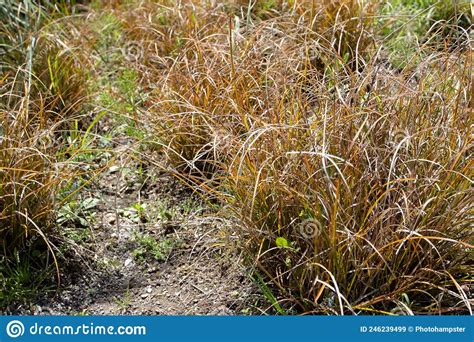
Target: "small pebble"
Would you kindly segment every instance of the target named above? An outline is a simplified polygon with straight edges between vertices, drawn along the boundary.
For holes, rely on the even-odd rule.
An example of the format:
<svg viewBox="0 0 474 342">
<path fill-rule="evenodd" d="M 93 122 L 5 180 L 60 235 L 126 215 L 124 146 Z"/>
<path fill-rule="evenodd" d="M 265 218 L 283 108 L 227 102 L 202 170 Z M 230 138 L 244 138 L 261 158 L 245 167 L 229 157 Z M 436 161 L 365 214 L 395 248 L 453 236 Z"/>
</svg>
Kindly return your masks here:
<svg viewBox="0 0 474 342">
<path fill-rule="evenodd" d="M 110 224 L 114 224 L 116 220 L 116 214 L 114 213 L 107 213 L 104 217 L 105 221 Z"/>
<path fill-rule="evenodd" d="M 120 168 L 119 166 L 115 165 L 114 165 L 110 167 L 109 170 L 110 173 L 114 173 L 118 171 Z"/>
<path fill-rule="evenodd" d="M 127 258 L 124 263 L 125 268 L 126 267 L 130 266 L 133 262 L 133 259 L 131 258 Z"/>
</svg>

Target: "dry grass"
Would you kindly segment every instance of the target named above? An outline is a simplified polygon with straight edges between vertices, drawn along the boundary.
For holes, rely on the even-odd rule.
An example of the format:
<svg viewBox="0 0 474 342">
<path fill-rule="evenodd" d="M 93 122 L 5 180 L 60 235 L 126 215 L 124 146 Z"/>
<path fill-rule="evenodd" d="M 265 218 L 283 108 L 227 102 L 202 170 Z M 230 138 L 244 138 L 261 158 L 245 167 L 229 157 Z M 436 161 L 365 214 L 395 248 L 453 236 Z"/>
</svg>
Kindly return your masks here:
<svg viewBox="0 0 474 342">
<path fill-rule="evenodd" d="M 375 1 L 336 0 L 332 1 L 250 1 L 146 0 L 127 5 L 114 1 L 106 5 L 107 39 L 88 42 L 92 46 L 107 45 L 115 38 L 129 41 L 122 51 L 145 91 L 142 110 L 131 113 L 156 135 L 173 168 L 196 189 L 221 202 L 223 215 L 232 215 L 239 223 L 230 234 L 236 234 L 250 264 L 279 301 L 272 304 L 281 312 L 344 314 L 375 313 L 389 314 L 472 313 L 472 182 L 472 91 L 473 83 L 471 42 L 464 27 L 450 35 L 453 25 L 443 25 L 443 33 L 414 46 L 419 58 L 395 65 L 389 56 L 388 37 L 379 32 L 379 3 Z M 30 235 L 39 234 L 48 244 L 58 188 L 71 177 L 74 151 L 65 151 L 57 143 L 71 121 L 79 114 L 86 96 L 84 66 L 85 56 L 69 48 L 76 31 L 65 40 L 40 26 L 20 31 L 23 43 L 9 50 L 3 60 L 8 66 L 1 80 L 0 191 L 0 235 L 5 253 L 21 246 Z M 3 25 L 1 39 L 12 40 L 12 27 Z M 124 30 L 114 36 L 114 27 Z"/>
<path fill-rule="evenodd" d="M 381 313 L 472 312 L 468 296 L 472 266 L 472 113 L 470 88 L 472 81 L 472 57 L 466 49 L 424 52 L 430 56 L 411 70 L 395 70 L 386 62 L 371 25 L 360 18 L 370 18 L 376 8 L 368 2 L 362 7 L 356 2 L 333 2 L 321 8 L 299 5 L 269 8 L 251 8 L 256 14 L 248 19 L 248 6 L 235 11 L 235 3 L 211 8 L 189 1 L 174 7 L 146 4 L 144 13 L 159 13 L 155 6 L 172 15 L 174 21 L 167 21 L 166 30 L 175 33 L 183 43 L 164 53 L 145 40 L 147 61 L 160 60 L 141 70 L 147 75 L 148 87 L 158 86 L 152 92 L 147 119 L 155 124 L 156 131 L 172 163 L 199 189 L 222 201 L 225 209 L 239 219 L 241 245 L 259 271 L 280 292 L 281 304 L 285 309 L 309 313 L 344 313 L 377 312 Z M 167 36 L 149 21 L 142 37 Z M 357 17 L 354 28 L 347 26 Z"/>
<path fill-rule="evenodd" d="M 65 156 L 74 154 L 64 145 L 66 132 L 74 127 L 73 122 L 81 120 L 82 107 L 87 96 L 87 83 L 86 65 L 88 58 L 81 54 L 71 45 L 77 32 L 72 24 L 68 26 L 61 18 L 49 17 L 47 11 L 34 6 L 26 7 L 22 4 L 4 4 L 2 15 L 5 19 L 2 23 L 0 32 L 3 50 L 0 68 L 3 72 L 0 88 L 0 236 L 2 255 L 9 257 L 16 253 L 25 252 L 27 243 L 43 244 L 53 251 L 50 239 L 54 234 L 56 202 L 58 193 L 75 175 L 74 168 Z"/>
</svg>

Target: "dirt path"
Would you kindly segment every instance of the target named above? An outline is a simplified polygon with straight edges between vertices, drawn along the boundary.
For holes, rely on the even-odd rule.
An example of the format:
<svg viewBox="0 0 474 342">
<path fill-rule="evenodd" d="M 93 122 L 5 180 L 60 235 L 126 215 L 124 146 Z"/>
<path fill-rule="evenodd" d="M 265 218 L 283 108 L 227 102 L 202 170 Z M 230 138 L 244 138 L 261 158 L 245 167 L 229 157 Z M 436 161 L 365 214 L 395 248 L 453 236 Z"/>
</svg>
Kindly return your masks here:
<svg viewBox="0 0 474 342">
<path fill-rule="evenodd" d="M 82 197 L 93 198 L 97 204 L 88 216 L 93 218 L 89 228 L 73 228 L 76 236 L 81 229 L 89 229 L 89 239 L 85 242 L 75 243 L 75 261 L 71 263 L 76 269 L 68 269 L 63 277 L 61 290 L 55 297 L 44 300 L 28 311 L 34 314 L 89 314 L 100 315 L 145 314 L 172 315 L 224 315 L 241 314 L 251 310 L 256 291 L 255 287 L 244 272 L 238 255 L 229 254 L 228 241 L 224 232 L 229 223 L 216 216 L 213 210 L 174 177 L 160 168 L 149 164 L 141 165 L 127 156 L 129 146 L 122 143 L 115 147 L 114 155 L 120 156 L 85 192 Z"/>
</svg>

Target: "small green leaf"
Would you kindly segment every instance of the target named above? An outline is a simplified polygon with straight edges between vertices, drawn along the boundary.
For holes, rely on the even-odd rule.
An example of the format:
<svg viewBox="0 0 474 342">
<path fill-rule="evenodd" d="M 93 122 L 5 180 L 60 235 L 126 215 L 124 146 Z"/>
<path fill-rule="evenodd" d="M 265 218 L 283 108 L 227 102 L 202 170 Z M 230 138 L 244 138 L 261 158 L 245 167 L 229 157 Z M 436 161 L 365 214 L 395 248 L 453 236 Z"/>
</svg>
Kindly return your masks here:
<svg viewBox="0 0 474 342">
<path fill-rule="evenodd" d="M 79 224 L 84 227 L 88 227 L 89 226 L 89 222 L 85 219 L 81 217 L 78 217 Z"/>
<path fill-rule="evenodd" d="M 283 237 L 279 237 L 276 239 L 276 243 L 277 247 L 281 248 L 285 248 L 289 247 L 288 241 L 284 238 Z"/>
<path fill-rule="evenodd" d="M 92 198 L 87 198 L 83 200 L 82 204 L 82 208 L 85 210 L 89 210 L 94 208 L 99 204 L 100 200 L 96 198 L 94 198 L 90 197 Z"/>
</svg>

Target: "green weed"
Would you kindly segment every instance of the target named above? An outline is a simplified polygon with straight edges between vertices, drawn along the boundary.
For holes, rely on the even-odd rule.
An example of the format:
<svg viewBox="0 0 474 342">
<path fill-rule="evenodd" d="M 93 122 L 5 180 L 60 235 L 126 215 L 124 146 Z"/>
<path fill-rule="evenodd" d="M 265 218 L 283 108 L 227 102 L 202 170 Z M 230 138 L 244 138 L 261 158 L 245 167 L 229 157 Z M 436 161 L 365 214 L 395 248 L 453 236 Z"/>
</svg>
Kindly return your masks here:
<svg viewBox="0 0 474 342">
<path fill-rule="evenodd" d="M 146 260 L 163 261 L 167 260 L 173 250 L 176 246 L 176 242 L 170 239 L 166 239 L 162 241 L 158 241 L 153 237 L 147 234 L 135 233 L 135 240 L 139 246 L 133 251 L 133 255 L 139 262 L 143 262 Z"/>
</svg>

